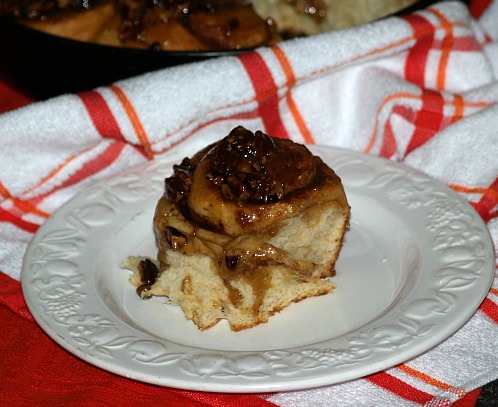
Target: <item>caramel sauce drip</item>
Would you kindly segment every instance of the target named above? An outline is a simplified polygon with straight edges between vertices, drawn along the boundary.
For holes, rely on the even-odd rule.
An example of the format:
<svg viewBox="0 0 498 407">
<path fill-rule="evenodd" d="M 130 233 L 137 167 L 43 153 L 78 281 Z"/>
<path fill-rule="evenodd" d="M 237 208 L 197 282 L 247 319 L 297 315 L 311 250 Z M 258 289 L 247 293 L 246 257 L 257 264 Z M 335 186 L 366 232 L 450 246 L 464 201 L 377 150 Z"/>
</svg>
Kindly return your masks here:
<svg viewBox="0 0 498 407">
<path fill-rule="evenodd" d="M 144 259 L 138 264 L 138 268 L 140 279 L 142 283 L 141 285 L 137 287 L 137 293 L 142 299 L 150 298 L 151 294 L 150 295 L 151 286 L 156 282 L 159 272 L 157 266 L 149 259 Z"/>
<path fill-rule="evenodd" d="M 287 253 L 266 242 L 269 234 L 275 231 L 273 228 L 272 232 L 265 231 L 259 234 L 242 236 L 231 241 L 224 249 L 224 258 L 220 268 L 220 275 L 224 281 L 228 282 L 241 279 L 247 284 L 251 286 L 254 299 L 252 306 L 252 310 L 253 314 L 257 314 L 268 290 L 271 286 L 272 282 L 270 273 L 267 271 L 267 267 L 281 264 L 286 265 L 291 267 L 295 273 L 306 275 L 312 274 L 312 264 L 301 261 L 291 261 Z M 233 304 L 237 306 L 241 303 L 240 293 L 229 284 L 226 285 L 229 286 L 230 298 Z"/>
<path fill-rule="evenodd" d="M 181 252 L 185 255 L 200 253 L 214 258 L 214 264 L 218 265 L 218 273 L 224 282 L 228 292 L 229 299 L 235 307 L 241 306 L 244 298 L 234 283 L 240 281 L 251 286 L 254 298 L 251 308 L 252 314 L 257 314 L 268 290 L 271 286 L 271 277 L 265 268 L 271 266 L 282 264 L 289 266 L 297 273 L 308 275 L 312 272 L 312 264 L 301 261 L 291 261 L 286 252 L 273 246 L 265 241 L 278 232 L 278 226 L 274 225 L 269 229 L 252 234 L 243 235 L 235 238 L 224 234 L 210 232 L 196 226 L 182 232 L 167 223 L 176 221 L 180 215 L 175 209 L 172 203 L 164 197 L 159 200 L 156 212 L 155 224 L 159 247 Z M 160 250 L 159 259 L 163 264 L 167 264 L 167 257 L 163 257 L 165 250 Z M 146 282 L 143 278 L 144 285 L 138 288 L 143 291 L 148 289 Z M 168 272 L 166 266 L 162 272 Z"/>
<path fill-rule="evenodd" d="M 253 315 L 257 315 L 262 304 L 266 293 L 271 288 L 271 276 L 265 271 L 263 267 L 252 264 L 241 264 L 236 269 L 231 271 L 225 267 L 221 267 L 220 271 L 220 275 L 226 283 L 229 294 L 229 298 L 232 304 L 237 307 L 241 306 L 243 300 L 242 293 L 228 282 L 241 279 L 251 286 L 254 299 L 250 310 Z"/>
</svg>

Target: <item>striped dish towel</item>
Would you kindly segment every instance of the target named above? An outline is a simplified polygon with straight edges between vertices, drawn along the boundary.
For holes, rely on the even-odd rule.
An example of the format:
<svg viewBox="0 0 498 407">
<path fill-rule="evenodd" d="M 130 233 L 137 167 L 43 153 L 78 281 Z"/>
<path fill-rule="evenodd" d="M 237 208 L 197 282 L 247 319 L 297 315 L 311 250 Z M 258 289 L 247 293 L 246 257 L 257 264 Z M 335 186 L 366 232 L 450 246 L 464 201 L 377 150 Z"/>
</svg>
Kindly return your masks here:
<svg viewBox="0 0 498 407">
<path fill-rule="evenodd" d="M 0 115 L 1 158 L 0 163 L 0 317 L 3 329 L 0 398 L 6 405 L 115 405 L 222 406 L 323 406 L 338 405 L 447 406 L 461 402 L 467 394 L 498 377 L 498 283 L 497 279 L 478 311 L 459 331 L 430 351 L 403 364 L 352 382 L 302 391 L 258 395 L 210 394 L 158 387 L 121 378 L 84 363 L 61 349 L 37 328 L 23 301 L 19 284 L 22 259 L 28 243 L 41 224 L 72 196 L 96 181 L 175 149 L 188 155 L 240 124 L 299 142 L 343 147 L 403 162 L 440 180 L 466 198 L 486 223 L 496 247 L 498 241 L 498 55 L 498 1 L 477 0 L 468 7 L 460 2 L 444 2 L 403 18 L 393 18 L 360 27 L 287 42 L 235 57 L 227 57 L 158 71 L 75 95 L 64 95 Z"/>
</svg>

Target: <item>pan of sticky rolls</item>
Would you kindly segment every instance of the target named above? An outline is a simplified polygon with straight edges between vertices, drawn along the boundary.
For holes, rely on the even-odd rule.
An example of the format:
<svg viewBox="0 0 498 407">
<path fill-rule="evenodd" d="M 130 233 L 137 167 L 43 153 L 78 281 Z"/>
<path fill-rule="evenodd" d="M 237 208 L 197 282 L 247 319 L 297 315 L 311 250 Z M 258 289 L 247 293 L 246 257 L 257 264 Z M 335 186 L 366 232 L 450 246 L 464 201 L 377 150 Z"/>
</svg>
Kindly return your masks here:
<svg viewBox="0 0 498 407">
<path fill-rule="evenodd" d="M 357 0 L 106 0 L 8 0 L 0 2 L 0 51 L 5 62 L 1 68 L 0 75 L 40 99 L 68 92 L 78 92 L 157 69 L 225 55 L 232 55 L 263 46 L 270 46 L 290 39 L 359 25 L 391 15 L 407 13 L 429 5 L 433 0 L 385 0 L 379 1 Z"/>
</svg>

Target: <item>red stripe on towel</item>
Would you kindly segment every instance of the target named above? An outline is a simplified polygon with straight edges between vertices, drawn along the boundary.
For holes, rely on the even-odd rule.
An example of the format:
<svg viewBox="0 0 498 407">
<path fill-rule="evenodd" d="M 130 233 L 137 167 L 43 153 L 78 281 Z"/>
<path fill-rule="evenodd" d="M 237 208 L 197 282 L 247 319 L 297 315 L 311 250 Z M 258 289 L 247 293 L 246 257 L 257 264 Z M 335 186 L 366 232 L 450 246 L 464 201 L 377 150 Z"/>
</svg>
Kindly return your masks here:
<svg viewBox="0 0 498 407">
<path fill-rule="evenodd" d="M 473 17 L 477 19 L 481 17 L 493 1 L 494 0 L 472 0 L 469 5 L 469 9 L 470 13 Z"/>
<path fill-rule="evenodd" d="M 490 299 L 486 298 L 481 305 L 479 309 L 483 313 L 497 324 L 498 324 L 498 305 Z"/>
<path fill-rule="evenodd" d="M 383 372 L 366 377 L 366 379 L 372 383 L 384 389 L 405 399 L 416 403 L 423 404 L 433 399 L 435 396 L 417 389 L 397 378 L 387 373 Z"/>
<path fill-rule="evenodd" d="M 126 141 L 115 118 L 105 100 L 101 94 L 95 91 L 81 92 L 78 95 L 85 106 L 94 125 L 101 136 L 103 137 L 116 139 L 120 141 Z"/>
<path fill-rule="evenodd" d="M 122 89 L 115 85 L 112 85 L 108 88 L 116 95 L 128 117 L 132 125 L 140 144 L 138 148 L 147 158 L 152 159 L 154 155 L 152 149 L 148 136 L 134 107 L 132 103 L 125 93 Z"/>
<path fill-rule="evenodd" d="M 276 46 L 272 48 L 272 50 L 281 66 L 286 78 L 286 82 L 288 89 L 286 95 L 286 99 L 289 110 L 298 128 L 305 143 L 310 144 L 314 144 L 315 142 L 305 120 L 302 115 L 296 102 L 292 96 L 291 90 L 295 86 L 296 80 L 292 66 L 285 53 L 280 47 Z"/>
<path fill-rule="evenodd" d="M 445 88 L 446 82 L 446 72 L 449 59 L 451 51 L 453 48 L 454 42 L 453 27 L 451 23 L 444 15 L 436 9 L 429 9 L 435 15 L 436 15 L 441 24 L 442 28 L 444 29 L 445 33 L 444 37 L 441 43 L 441 55 L 438 68 L 437 79 L 437 89 L 441 90 Z"/>
<path fill-rule="evenodd" d="M 405 64 L 405 78 L 409 81 L 414 83 L 420 86 L 424 86 L 426 65 L 429 52 L 433 47 L 435 27 L 428 21 L 420 15 L 408 15 L 410 16 L 403 17 L 411 26 L 413 30 L 413 36 L 416 40 L 415 44 L 409 51 Z"/>
<path fill-rule="evenodd" d="M 422 106 L 421 110 L 417 115 L 414 122 L 415 130 L 409 143 L 405 154 L 407 155 L 411 152 L 427 142 L 428 140 L 432 138 L 441 127 L 443 116 L 444 99 L 440 93 L 426 89 L 424 89 L 422 95 Z"/>
<path fill-rule="evenodd" d="M 74 184 L 80 181 L 82 181 L 106 168 L 119 158 L 122 151 L 126 145 L 122 143 L 111 143 L 105 150 L 94 159 L 87 162 L 77 171 L 63 182 L 58 188 L 63 188 Z"/>
<path fill-rule="evenodd" d="M 23 220 L 21 217 L 16 216 L 9 212 L 1 208 L 0 209 L 0 222 L 6 222 L 12 224 L 21 229 L 27 232 L 31 233 L 35 233 L 38 229 L 39 225 Z"/>
<path fill-rule="evenodd" d="M 127 141 L 122 133 L 118 123 L 107 103 L 101 94 L 96 91 L 80 92 L 78 95 L 86 108 L 91 120 L 101 137 L 114 139 L 123 142 L 127 143 Z M 142 154 L 146 155 L 143 146 L 133 146 Z M 128 112 L 125 105 L 125 109 L 128 114 Z"/>
<path fill-rule="evenodd" d="M 489 222 L 489 220 L 498 216 L 498 176 L 489 187 L 485 191 L 483 195 L 478 203 L 474 204 L 474 206 L 481 216 L 485 222 Z"/>
</svg>

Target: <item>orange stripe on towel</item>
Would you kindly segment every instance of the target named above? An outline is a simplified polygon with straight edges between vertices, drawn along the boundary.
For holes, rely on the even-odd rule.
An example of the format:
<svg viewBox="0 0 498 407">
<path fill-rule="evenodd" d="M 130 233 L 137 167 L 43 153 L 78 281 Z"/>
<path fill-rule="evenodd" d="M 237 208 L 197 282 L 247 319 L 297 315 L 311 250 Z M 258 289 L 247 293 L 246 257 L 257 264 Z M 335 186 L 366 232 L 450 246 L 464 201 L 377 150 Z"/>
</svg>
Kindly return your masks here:
<svg viewBox="0 0 498 407">
<path fill-rule="evenodd" d="M 472 205 L 486 223 L 498 216 L 498 209 L 494 209 L 498 207 L 498 177 L 488 188 L 478 187 L 469 187 L 453 184 L 447 185 L 456 192 L 468 194 L 476 193 L 482 195 L 479 201 L 475 201 L 471 202 Z"/>
<path fill-rule="evenodd" d="M 43 218 L 48 218 L 49 214 L 46 212 L 39 209 L 31 203 L 21 200 L 11 195 L 7 188 L 0 182 L 0 194 L 7 199 L 11 199 L 15 206 L 25 213 L 30 213 L 34 214 Z"/>
<path fill-rule="evenodd" d="M 16 198 L 12 198 L 12 200 L 16 206 L 16 207 L 20 209 L 24 212 L 27 213 L 31 213 L 42 218 L 47 218 L 51 215 L 49 213 L 42 210 L 41 210 L 32 204 L 26 201 L 21 200 Z"/>
<path fill-rule="evenodd" d="M 479 187 L 468 187 L 463 185 L 455 184 L 449 184 L 448 186 L 453 190 L 456 192 L 464 193 L 469 194 L 473 193 L 484 194 L 488 189 L 489 188 Z"/>
<path fill-rule="evenodd" d="M 411 376 L 419 380 L 437 388 L 453 393 L 460 397 L 464 396 L 467 392 L 462 389 L 459 389 L 452 386 L 427 374 L 420 371 L 412 368 L 405 364 L 397 366 L 398 369 Z"/>
<path fill-rule="evenodd" d="M 39 195 L 35 198 L 31 200 L 32 202 L 21 200 L 13 196 L 7 195 L 19 209 L 26 213 L 31 213 L 47 219 L 50 214 L 37 208 L 33 203 L 40 201 L 55 191 L 75 184 L 102 170 L 115 161 L 119 156 L 124 148 L 125 144 L 121 143 L 111 143 L 106 149 L 95 158 L 86 162 L 79 168 L 75 171 L 61 183 L 56 186 L 51 190 Z M 76 159 L 79 155 L 75 155 L 70 157 L 58 165 L 35 185 L 30 190 L 37 188 L 46 183 L 66 168 L 70 163 Z M 1 193 L 9 193 L 4 186 Z"/>
<path fill-rule="evenodd" d="M 454 41 L 453 29 L 451 23 L 439 10 L 430 8 L 429 11 L 435 15 L 439 20 L 445 32 L 445 35 L 441 45 L 442 53 L 439 64 L 437 78 L 437 89 L 441 90 L 445 88 L 446 76 L 446 71 L 449 59 L 450 53 L 452 49 Z"/>
<path fill-rule="evenodd" d="M 371 152 L 376 141 L 378 133 L 377 132 L 378 120 L 380 113 L 385 107 L 387 105 L 394 100 L 401 99 L 410 99 L 415 100 L 420 99 L 420 96 L 405 92 L 397 92 L 390 95 L 385 98 L 377 109 L 376 116 L 376 122 L 375 122 L 372 135 L 371 135 L 368 143 L 364 150 L 365 153 L 369 153 Z"/>
<path fill-rule="evenodd" d="M 122 89 L 115 85 L 110 85 L 109 87 L 118 98 L 124 109 L 132 125 L 141 144 L 143 145 L 146 157 L 150 159 L 154 156 L 148 137 L 142 125 L 137 113 L 132 104 Z"/>
<path fill-rule="evenodd" d="M 0 182 L 0 195 L 4 197 L 5 198 L 10 198 L 11 196 L 11 195 L 7 188 L 3 185 L 1 181 Z"/>
<path fill-rule="evenodd" d="M 46 175 L 36 184 L 29 190 L 31 191 L 37 188 L 46 183 L 53 178 L 62 171 L 73 161 L 78 157 L 74 155 L 69 157 L 62 162 L 54 168 Z M 48 217 L 48 214 L 40 211 L 33 206 L 32 205 L 32 210 L 28 211 L 30 212 L 43 217 Z M 22 201 L 15 200 L 16 205 Z M 19 206 L 17 206 L 26 211 L 27 208 L 23 208 Z M 48 192 L 43 195 L 47 195 L 50 193 Z M 40 195 L 37 199 L 39 200 L 41 197 Z"/>
<path fill-rule="evenodd" d="M 455 93 L 453 102 L 454 106 L 454 113 L 452 118 L 451 121 L 453 123 L 459 120 L 463 117 L 464 113 L 464 102 L 463 98 L 460 94 L 456 94 Z"/>
<path fill-rule="evenodd" d="M 299 129 L 305 143 L 314 144 L 315 142 L 313 137 L 292 96 L 291 91 L 296 82 L 296 79 L 292 67 L 283 50 L 279 47 L 275 45 L 272 49 L 280 64 L 285 75 L 288 88 L 288 91 L 286 95 L 286 100 L 291 113 Z"/>
<path fill-rule="evenodd" d="M 271 71 L 262 55 L 255 51 L 238 55 L 237 57 L 243 66 L 255 92 L 254 101 L 258 103 L 257 112 L 263 123 L 264 129 L 267 133 L 273 136 L 289 139 L 289 136 L 284 124 L 280 113 L 278 89 Z"/>
<path fill-rule="evenodd" d="M 77 155 L 72 155 L 59 164 L 54 168 L 45 176 L 40 180 L 40 182 L 31 189 L 33 189 L 48 182 L 48 180 L 52 179 L 53 178 L 65 168 L 73 161 L 79 156 Z"/>
</svg>

